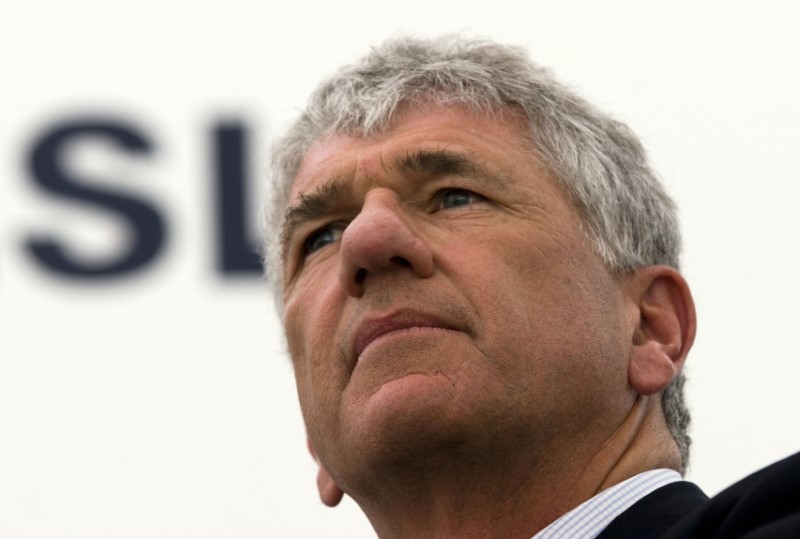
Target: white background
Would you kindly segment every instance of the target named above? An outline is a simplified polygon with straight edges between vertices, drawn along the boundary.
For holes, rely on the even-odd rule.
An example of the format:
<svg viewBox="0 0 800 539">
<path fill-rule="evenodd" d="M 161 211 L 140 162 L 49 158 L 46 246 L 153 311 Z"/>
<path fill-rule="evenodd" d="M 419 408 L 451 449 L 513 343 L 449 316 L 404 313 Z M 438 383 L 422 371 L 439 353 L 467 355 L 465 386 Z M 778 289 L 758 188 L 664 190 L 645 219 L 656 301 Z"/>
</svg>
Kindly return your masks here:
<svg viewBox="0 0 800 539">
<path fill-rule="evenodd" d="M 324 2 L 108 2 L 77 0 L 20 2 L 0 10 L 0 492 L 0 538 L 149 538 L 372 537 L 371 528 L 352 502 L 330 511 L 317 502 L 314 465 L 307 453 L 292 378 L 266 284 L 255 278 L 224 280 L 213 268 L 209 125 L 225 115 L 246 119 L 257 135 L 251 162 L 256 182 L 263 167 L 263 150 L 321 77 L 389 35 L 408 31 L 423 36 L 455 31 L 520 44 L 586 96 L 633 126 L 680 207 L 686 241 L 684 265 L 700 313 L 698 339 L 689 360 L 689 394 L 694 413 L 694 459 L 690 477 L 712 494 L 747 473 L 800 449 L 797 327 L 800 316 L 798 183 L 800 4 L 793 2 L 490 1 L 450 3 L 416 0 L 382 4 L 371 0 Z M 75 284 L 40 269 L 24 249 L 23 240 L 34 233 L 56 234 L 85 256 L 112 253 L 127 231 L 104 213 L 49 198 L 33 187 L 24 160 L 34 137 L 61 117 L 98 112 L 131 120 L 157 142 L 154 157 L 137 161 L 103 150 L 86 156 L 82 166 L 118 180 L 162 209 L 173 232 L 162 256 L 144 272 L 105 284 Z"/>
</svg>

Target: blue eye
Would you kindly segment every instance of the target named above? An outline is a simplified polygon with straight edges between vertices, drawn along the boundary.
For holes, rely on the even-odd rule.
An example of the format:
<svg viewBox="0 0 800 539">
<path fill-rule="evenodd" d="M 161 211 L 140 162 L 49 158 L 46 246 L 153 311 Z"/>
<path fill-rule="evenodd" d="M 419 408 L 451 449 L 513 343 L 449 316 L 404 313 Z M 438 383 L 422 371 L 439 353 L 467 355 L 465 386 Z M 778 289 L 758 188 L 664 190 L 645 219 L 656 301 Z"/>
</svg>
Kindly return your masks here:
<svg viewBox="0 0 800 539">
<path fill-rule="evenodd" d="M 329 244 L 334 243 L 341 237 L 343 231 L 341 227 L 337 227 L 328 225 L 313 232 L 304 242 L 303 251 L 306 255 L 321 249 Z"/>
<path fill-rule="evenodd" d="M 444 209 L 448 209 L 458 207 L 467 206 L 484 199 L 480 195 L 464 189 L 446 189 L 441 194 L 441 207 Z"/>
</svg>

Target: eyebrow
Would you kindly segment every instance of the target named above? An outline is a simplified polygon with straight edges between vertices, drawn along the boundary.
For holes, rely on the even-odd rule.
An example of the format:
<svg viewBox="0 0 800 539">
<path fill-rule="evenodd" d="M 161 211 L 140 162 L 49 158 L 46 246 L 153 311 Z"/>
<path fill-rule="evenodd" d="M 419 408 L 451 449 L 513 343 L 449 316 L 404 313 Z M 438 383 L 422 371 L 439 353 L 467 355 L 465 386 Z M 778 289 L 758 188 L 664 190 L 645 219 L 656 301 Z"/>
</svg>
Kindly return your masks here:
<svg viewBox="0 0 800 539">
<path fill-rule="evenodd" d="M 397 161 L 396 169 L 408 174 L 422 174 L 433 177 L 441 177 L 449 175 L 460 175 L 473 176 L 481 167 L 467 155 L 450 150 L 438 149 L 423 149 L 408 153 Z"/>
<path fill-rule="evenodd" d="M 399 159 L 395 164 L 395 168 L 405 175 L 410 176 L 418 175 L 433 179 L 449 176 L 459 176 L 480 183 L 500 184 L 501 187 L 507 187 L 511 180 L 495 168 L 485 165 L 470 152 L 462 150 L 458 151 L 446 149 L 421 149 L 407 154 Z"/>
<path fill-rule="evenodd" d="M 462 176 L 495 183 L 508 184 L 507 178 L 479 163 L 467 153 L 445 149 L 420 149 L 406 154 L 397 159 L 390 168 L 408 176 L 425 176 L 433 179 L 448 176 Z M 290 242 L 297 229 L 307 222 L 316 220 L 332 212 L 338 201 L 350 187 L 348 179 L 344 177 L 333 177 L 308 194 L 301 193 L 299 201 L 286 209 L 281 235 L 282 258 L 286 253 Z"/>
</svg>

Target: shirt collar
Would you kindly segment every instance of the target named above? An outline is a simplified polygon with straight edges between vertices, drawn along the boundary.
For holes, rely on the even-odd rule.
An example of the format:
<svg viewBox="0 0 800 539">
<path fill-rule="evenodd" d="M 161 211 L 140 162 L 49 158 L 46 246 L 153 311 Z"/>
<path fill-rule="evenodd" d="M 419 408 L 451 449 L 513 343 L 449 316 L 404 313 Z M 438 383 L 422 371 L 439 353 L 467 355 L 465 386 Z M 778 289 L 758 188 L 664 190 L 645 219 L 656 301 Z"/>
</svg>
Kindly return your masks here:
<svg viewBox="0 0 800 539">
<path fill-rule="evenodd" d="M 565 514 L 535 535 L 532 539 L 554 539 L 568 537 L 572 539 L 593 539 L 608 526 L 612 520 L 618 516 L 636 502 L 648 494 L 661 487 L 682 479 L 677 471 L 669 469 L 657 469 L 644 472 L 606 489 Z"/>
</svg>

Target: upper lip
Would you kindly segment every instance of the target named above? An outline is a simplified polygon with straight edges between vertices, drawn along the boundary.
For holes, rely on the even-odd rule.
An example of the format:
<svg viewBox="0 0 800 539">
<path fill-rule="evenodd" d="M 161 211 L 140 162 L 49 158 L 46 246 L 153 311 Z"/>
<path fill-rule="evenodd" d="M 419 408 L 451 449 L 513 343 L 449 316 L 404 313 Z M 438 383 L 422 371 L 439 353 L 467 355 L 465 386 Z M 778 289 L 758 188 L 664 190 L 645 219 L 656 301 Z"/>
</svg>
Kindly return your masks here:
<svg viewBox="0 0 800 539">
<path fill-rule="evenodd" d="M 352 347 L 353 357 L 357 360 L 369 344 L 380 337 L 394 331 L 417 327 L 441 328 L 451 330 L 457 329 L 454 325 L 435 315 L 411 311 L 400 311 L 384 316 L 366 319 L 359 324 L 356 329 Z"/>
</svg>

